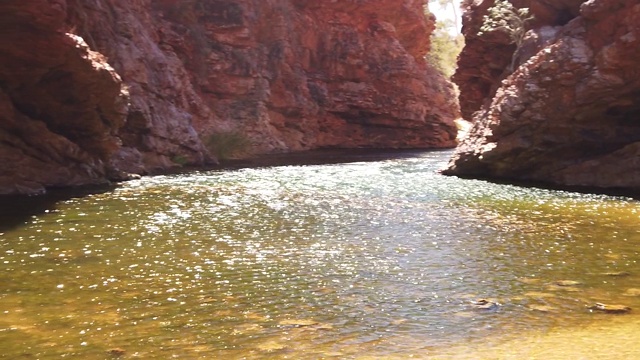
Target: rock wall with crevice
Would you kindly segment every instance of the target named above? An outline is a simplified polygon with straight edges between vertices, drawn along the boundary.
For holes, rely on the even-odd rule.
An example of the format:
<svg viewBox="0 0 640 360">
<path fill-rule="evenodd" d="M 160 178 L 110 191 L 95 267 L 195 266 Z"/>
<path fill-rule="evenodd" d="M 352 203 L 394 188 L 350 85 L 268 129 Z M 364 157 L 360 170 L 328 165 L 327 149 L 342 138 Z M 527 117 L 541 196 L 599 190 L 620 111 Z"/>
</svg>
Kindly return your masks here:
<svg viewBox="0 0 640 360">
<path fill-rule="evenodd" d="M 90 49 L 81 37 L 58 30 L 63 27 L 66 14 L 66 4 L 62 1 L 3 1 L 0 7 L 0 193 L 42 193 L 44 184 L 52 186 L 93 184 L 103 182 L 108 178 L 116 178 L 122 176 L 110 166 L 111 156 L 121 146 L 117 131 L 125 125 L 128 95 L 119 76 L 102 55 Z"/>
<path fill-rule="evenodd" d="M 0 136 L 0 193 L 36 193 L 47 187 L 89 184 L 162 171 L 182 164 L 201 165 L 215 161 L 202 142 L 213 134 L 242 134 L 252 145 L 252 154 L 298 151 L 322 148 L 439 148 L 455 146 L 456 130 L 453 122 L 459 112 L 451 84 L 424 61 L 435 19 L 424 16 L 424 0 L 358 0 L 317 2 L 296 0 L 112 0 L 11 0 L 0 3 Z"/>
<path fill-rule="evenodd" d="M 640 190 L 640 73 L 637 60 L 640 55 L 640 4 L 634 0 L 604 0 L 572 1 L 522 1 L 517 5 L 530 7 L 537 19 L 521 49 L 511 48 L 499 39 L 476 35 L 481 20 L 492 1 L 466 1 L 465 34 L 470 40 L 462 55 L 456 79 L 460 86 L 464 114 L 474 122 L 470 133 L 458 148 L 446 173 L 467 176 L 541 182 L 561 185 Z M 507 68 L 515 50 L 518 68 L 511 74 Z M 491 56 L 493 44 L 497 41 L 499 45 Z"/>
<path fill-rule="evenodd" d="M 184 62 L 193 79 L 192 83 L 217 120 L 213 122 L 206 117 L 195 119 L 196 127 L 206 132 L 239 131 L 249 136 L 257 152 L 294 151 L 328 147 L 408 147 L 447 147 L 453 145 L 453 123 L 457 110 L 451 86 L 423 60 L 429 46 L 429 35 L 433 29 L 433 19 L 424 19 L 422 0 L 388 1 L 384 0 L 325 2 L 279 0 L 255 1 L 190 0 L 186 1 L 161 1 L 154 5 L 168 23 L 167 42 Z"/>
</svg>

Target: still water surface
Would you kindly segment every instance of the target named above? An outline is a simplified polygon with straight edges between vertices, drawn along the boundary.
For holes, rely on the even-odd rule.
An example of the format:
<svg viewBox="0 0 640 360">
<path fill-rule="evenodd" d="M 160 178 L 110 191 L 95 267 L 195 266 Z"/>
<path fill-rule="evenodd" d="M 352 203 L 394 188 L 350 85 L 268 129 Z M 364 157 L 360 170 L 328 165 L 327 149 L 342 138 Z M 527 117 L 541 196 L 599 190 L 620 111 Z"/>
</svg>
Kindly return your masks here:
<svg viewBox="0 0 640 360">
<path fill-rule="evenodd" d="M 628 198 L 516 187 L 438 175 L 451 152 L 425 152 L 379 160 L 323 165 L 280 166 L 153 177 L 127 183 L 109 192 L 62 200 L 17 224 L 0 229 L 0 357 L 12 359 L 106 358 L 179 359 L 216 358 L 238 359 L 493 358 L 640 358 L 640 203 Z M 597 302 L 626 305 L 635 309 L 628 315 L 591 313 L 586 307 Z M 472 302 L 483 297 L 500 305 L 479 310 Z"/>
</svg>

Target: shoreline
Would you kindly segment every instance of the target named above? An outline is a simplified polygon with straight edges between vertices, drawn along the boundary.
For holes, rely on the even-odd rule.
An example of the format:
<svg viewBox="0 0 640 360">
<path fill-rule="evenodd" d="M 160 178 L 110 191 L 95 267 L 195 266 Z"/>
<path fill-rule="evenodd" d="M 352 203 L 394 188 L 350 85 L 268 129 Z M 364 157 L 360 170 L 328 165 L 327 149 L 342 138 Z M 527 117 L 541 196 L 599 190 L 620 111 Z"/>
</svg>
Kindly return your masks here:
<svg viewBox="0 0 640 360">
<path fill-rule="evenodd" d="M 185 166 L 180 166 L 148 173 L 143 175 L 132 173 L 130 178 L 119 180 L 106 180 L 100 183 L 70 186 L 63 186 L 45 187 L 46 191 L 41 193 L 26 194 L 0 194 L 0 199 L 5 201 L 13 199 L 55 196 L 56 193 L 77 193 L 81 194 L 108 191 L 122 183 L 141 178 L 166 175 L 187 174 L 197 172 L 235 170 L 245 168 L 253 168 L 283 166 L 335 164 L 365 161 L 369 162 L 401 158 L 413 157 L 417 154 L 429 152 L 436 152 L 453 151 L 453 148 L 441 149 L 437 148 L 389 149 L 382 148 L 378 149 L 322 149 L 296 152 L 258 155 L 244 159 L 224 160 L 215 165 Z"/>
</svg>

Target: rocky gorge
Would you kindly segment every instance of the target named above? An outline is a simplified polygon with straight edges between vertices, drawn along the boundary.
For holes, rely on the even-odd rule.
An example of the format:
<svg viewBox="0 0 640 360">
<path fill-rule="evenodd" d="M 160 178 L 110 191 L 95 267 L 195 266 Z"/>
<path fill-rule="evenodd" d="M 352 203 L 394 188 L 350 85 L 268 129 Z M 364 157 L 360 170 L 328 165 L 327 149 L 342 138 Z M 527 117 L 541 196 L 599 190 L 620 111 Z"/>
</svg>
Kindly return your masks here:
<svg viewBox="0 0 640 360">
<path fill-rule="evenodd" d="M 300 0 L 138 0 L 134 1 L 10 0 L 0 6 L 0 194 L 38 194 L 50 187 L 96 184 L 166 171 L 183 166 L 209 166 L 225 156 L 219 146 L 242 147 L 242 156 L 334 148 L 452 148 L 456 146 L 455 119 L 461 116 L 473 123 L 470 132 L 464 137 L 444 174 L 566 186 L 640 190 L 640 136 L 639 115 L 640 74 L 636 60 L 640 52 L 640 4 L 632 0 L 512 0 L 516 8 L 529 8 L 534 18 L 522 43 L 517 46 L 502 32 L 481 33 L 480 28 L 494 0 L 463 0 L 463 31 L 466 42 L 453 80 L 459 87 L 459 102 L 452 84 L 426 61 L 436 18 L 424 14 L 426 0 L 360 0 L 316 2 Z"/>
<path fill-rule="evenodd" d="M 301 151 L 322 148 L 439 148 L 455 146 L 456 129 L 453 121 L 459 112 L 452 85 L 424 60 L 436 19 L 424 16 L 424 0 L 359 0 L 318 2 L 294 0 L 194 0 L 182 1 L 160 0 L 111 1 L 99 0 L 11 0 L 0 3 L 0 194 L 39 194 L 49 187 L 86 185 L 164 171 L 177 166 L 216 163 L 216 154 L 206 145 L 214 139 L 238 134 L 250 145 L 249 154 Z"/>
<path fill-rule="evenodd" d="M 504 33 L 478 35 L 487 9 L 494 4 L 494 0 L 478 1 L 466 0 L 463 5 L 465 10 L 463 31 L 466 39 L 466 46 L 460 57 L 458 70 L 454 78 L 461 91 L 460 99 L 463 116 L 473 122 L 472 130 L 460 145 L 446 173 L 471 177 L 496 178 L 511 181 L 532 181 L 556 185 L 640 190 L 640 69 L 637 60 L 640 55 L 640 4 L 634 0 L 614 0 L 512 1 L 518 7 L 528 7 L 535 17 L 521 47 L 510 44 Z M 512 58 L 517 62 L 513 72 L 508 68 Z"/>
<path fill-rule="evenodd" d="M 602 187 L 634 188 L 635 164 L 638 6 L 628 1 L 512 0 L 535 15 L 516 45 L 504 33 L 480 30 L 486 11 L 507 0 L 465 0 L 465 46 L 455 78 L 459 91 L 437 71 L 443 37 L 458 50 L 460 35 L 438 36 L 447 30 L 423 13 L 426 0 L 0 0 L 0 304 L 0 347 L 4 358 L 276 359 L 365 358 L 395 359 L 512 358 L 566 359 L 600 358 L 640 359 L 640 198 L 606 195 Z M 591 192 L 557 191 L 523 181 L 600 186 Z M 501 179 L 505 181 L 479 181 L 466 178 Z"/>
</svg>

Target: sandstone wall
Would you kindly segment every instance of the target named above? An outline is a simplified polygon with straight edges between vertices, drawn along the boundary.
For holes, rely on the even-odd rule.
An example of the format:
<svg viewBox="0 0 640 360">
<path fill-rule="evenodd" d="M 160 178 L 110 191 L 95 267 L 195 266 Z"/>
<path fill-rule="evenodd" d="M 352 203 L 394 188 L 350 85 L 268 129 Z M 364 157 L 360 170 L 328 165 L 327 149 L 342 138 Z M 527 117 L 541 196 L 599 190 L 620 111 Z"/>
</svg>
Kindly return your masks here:
<svg viewBox="0 0 640 360">
<path fill-rule="evenodd" d="M 183 163 L 199 165 L 214 161 L 201 142 L 211 134 L 241 133 L 251 141 L 254 153 L 284 152 L 330 147 L 440 148 L 454 146 L 456 130 L 452 120 L 459 114 L 451 85 L 424 61 L 434 20 L 423 17 L 423 0 L 365 0 L 331 1 L 275 0 L 11 0 L 0 3 L 0 96 L 2 141 L 0 145 L 0 193 L 41 191 L 44 187 L 84 184 L 126 177 L 128 173 L 154 173 Z"/>
<path fill-rule="evenodd" d="M 473 40 L 465 51 L 466 57 L 456 78 L 461 85 L 462 100 L 467 99 L 463 112 L 474 121 L 471 132 L 459 147 L 447 173 L 460 175 L 547 182 L 552 184 L 640 189 L 640 74 L 637 60 L 640 55 L 640 5 L 634 0 L 604 0 L 568 1 L 547 3 L 557 6 L 555 14 L 552 7 L 545 7 L 547 12 L 538 11 L 541 2 L 523 1 L 521 5 L 531 7 L 538 19 L 523 46 L 518 52 L 518 67 L 513 74 L 504 69 L 514 51 L 500 50 L 499 62 L 486 62 L 488 50 L 479 50 L 492 44 L 490 39 L 478 39 L 474 28 L 488 6 L 488 2 L 467 2 L 465 30 Z M 470 65 L 474 59 L 478 62 L 474 71 Z"/>
<path fill-rule="evenodd" d="M 280 0 L 251 1 L 191 0 L 187 1 L 161 1 L 154 5 L 169 24 L 166 41 L 186 65 L 197 93 L 211 110 L 216 121 L 207 116 L 194 119 L 195 126 L 203 133 L 237 131 L 249 135 L 258 152 L 304 150 L 325 147 L 445 147 L 454 145 L 452 121 L 455 117 L 457 109 L 450 85 L 424 63 L 433 22 L 427 22 L 423 14 L 423 2 L 414 0 L 393 1 L 381 0 L 324 2 Z"/>
<path fill-rule="evenodd" d="M 80 37 L 59 31 L 64 25 L 67 4 L 62 1 L 33 0 L 29 1 L 0 1 L 0 193 L 35 193 L 44 191 L 43 186 L 79 185 L 104 182 L 107 177 L 117 177 L 119 174 L 109 174 L 109 160 L 121 145 L 117 133 L 125 122 L 128 95 L 118 75 L 102 55 L 91 50 Z"/>
</svg>

